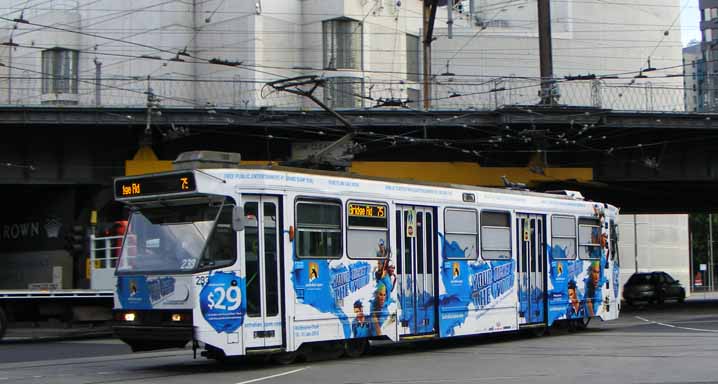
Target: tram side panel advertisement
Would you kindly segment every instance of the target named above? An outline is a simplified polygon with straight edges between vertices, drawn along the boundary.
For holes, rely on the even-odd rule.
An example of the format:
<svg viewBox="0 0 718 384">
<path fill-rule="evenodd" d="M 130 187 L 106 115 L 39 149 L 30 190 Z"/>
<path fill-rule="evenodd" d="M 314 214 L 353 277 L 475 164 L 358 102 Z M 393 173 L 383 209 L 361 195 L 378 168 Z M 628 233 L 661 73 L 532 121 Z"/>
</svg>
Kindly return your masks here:
<svg viewBox="0 0 718 384">
<path fill-rule="evenodd" d="M 619 270 L 615 257 L 610 250 L 608 240 L 608 226 L 603 208 L 596 207 L 597 226 L 587 227 L 586 231 L 590 230 L 590 241 L 583 240 L 580 233 L 577 239 L 579 251 L 579 255 L 575 255 L 574 248 L 554 239 L 552 247 L 547 245 L 550 265 L 549 272 L 549 325 L 558 320 L 572 320 L 599 316 L 607 319 L 617 317 L 617 308 L 619 289 Z M 584 242 L 593 245 L 583 245 Z"/>
<path fill-rule="evenodd" d="M 376 228 L 375 230 L 358 230 L 347 236 L 348 254 L 353 258 L 329 259 L 296 257 L 309 251 L 296 249 L 307 243 L 298 244 L 298 238 L 292 243 L 294 258 L 291 274 L 291 280 L 297 302 L 296 308 L 297 318 L 293 332 L 297 343 L 322 339 L 343 339 L 373 337 L 387 337 L 393 340 L 397 339 L 397 282 L 391 250 L 388 244 L 388 219 L 386 213 L 386 205 L 349 203 L 349 227 Z"/>
<path fill-rule="evenodd" d="M 193 305 L 190 299 L 192 291 L 191 285 L 192 281 L 192 276 L 150 275 L 122 275 L 117 277 L 117 298 L 116 308 L 121 309 L 139 310 L 162 309 L 190 309 Z"/>
<path fill-rule="evenodd" d="M 392 339 L 396 339 L 396 313 L 397 309 L 396 282 L 396 275 L 389 273 L 388 265 L 390 261 L 386 259 L 379 260 L 373 265 L 366 261 L 313 259 L 301 259 L 294 262 L 292 274 L 292 282 L 297 300 L 297 320 L 294 332 L 298 342 L 329 338 L 347 339 L 354 338 L 387 336 Z M 322 323 L 311 321 L 302 322 L 302 319 L 318 319 L 327 319 Z"/>
<path fill-rule="evenodd" d="M 454 240 L 448 240 L 445 235 L 439 233 L 442 249 L 442 261 L 441 265 L 439 310 L 440 322 L 440 337 L 447 337 L 487 332 L 506 331 L 516 329 L 516 305 L 517 301 L 515 264 L 510 251 L 495 255 L 492 260 L 485 260 L 478 257 L 475 246 L 465 246 Z"/>
</svg>

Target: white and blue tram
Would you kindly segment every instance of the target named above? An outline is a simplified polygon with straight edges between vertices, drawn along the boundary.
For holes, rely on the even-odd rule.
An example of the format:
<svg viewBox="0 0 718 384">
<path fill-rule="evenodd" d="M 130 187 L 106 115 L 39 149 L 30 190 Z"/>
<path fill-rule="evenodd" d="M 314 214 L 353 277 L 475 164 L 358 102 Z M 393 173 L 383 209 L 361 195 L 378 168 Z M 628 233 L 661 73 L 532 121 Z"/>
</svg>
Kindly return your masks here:
<svg viewBox="0 0 718 384">
<path fill-rule="evenodd" d="M 191 169 L 115 179 L 116 198 L 132 209 L 117 270 L 114 333 L 137 351 L 182 346 L 192 341 L 206 349 L 209 357 L 237 356 L 253 353 L 269 353 L 290 358 L 304 345 L 320 342 L 343 345 L 349 355 L 361 354 L 370 338 L 397 341 L 461 336 L 549 327 L 560 320 L 582 328 L 592 318 L 617 319 L 620 303 L 617 208 L 603 203 L 585 201 L 576 194 L 558 194 L 365 178 L 348 174 L 275 167 L 236 166 L 231 168 Z"/>
</svg>

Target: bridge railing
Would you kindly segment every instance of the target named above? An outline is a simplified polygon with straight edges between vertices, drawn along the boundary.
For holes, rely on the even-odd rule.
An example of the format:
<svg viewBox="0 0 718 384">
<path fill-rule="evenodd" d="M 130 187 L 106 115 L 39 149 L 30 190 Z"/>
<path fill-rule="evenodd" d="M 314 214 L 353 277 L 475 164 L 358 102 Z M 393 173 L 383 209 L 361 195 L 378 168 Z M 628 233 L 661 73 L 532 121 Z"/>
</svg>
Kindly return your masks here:
<svg viewBox="0 0 718 384">
<path fill-rule="evenodd" d="M 262 82 L 243 81 L 237 78 L 227 79 L 202 80 L 167 78 L 152 78 L 149 85 L 155 95 L 160 98 L 160 107 L 174 107 L 207 108 L 216 107 L 244 109 L 252 109 L 267 106 L 277 109 L 300 110 L 320 109 L 317 105 L 305 98 L 288 93 L 269 92 Z M 680 82 L 655 79 L 630 83 L 626 80 L 587 80 L 558 82 L 559 103 L 563 105 L 593 107 L 624 111 L 662 111 L 681 112 L 685 110 L 685 90 Z M 0 105 L 38 105 L 55 104 L 114 107 L 146 107 L 148 84 L 147 78 L 106 78 L 97 83 L 94 78 L 80 79 L 77 94 L 63 94 L 43 95 L 42 90 L 42 79 L 35 75 L 20 75 L 10 79 L 0 79 Z M 534 79 L 497 79 L 482 81 L 471 81 L 439 78 L 432 83 L 431 110 L 489 110 L 514 105 L 533 105 L 539 102 L 540 83 Z M 376 108 L 384 99 L 403 100 L 405 105 L 394 108 L 423 109 L 423 99 L 418 94 L 422 84 L 368 79 L 356 79 L 356 86 L 344 89 L 354 90 L 348 107 L 337 106 L 332 97 L 341 98 L 341 90 L 325 96 L 322 88 L 317 89 L 315 96 L 338 109 Z"/>
</svg>

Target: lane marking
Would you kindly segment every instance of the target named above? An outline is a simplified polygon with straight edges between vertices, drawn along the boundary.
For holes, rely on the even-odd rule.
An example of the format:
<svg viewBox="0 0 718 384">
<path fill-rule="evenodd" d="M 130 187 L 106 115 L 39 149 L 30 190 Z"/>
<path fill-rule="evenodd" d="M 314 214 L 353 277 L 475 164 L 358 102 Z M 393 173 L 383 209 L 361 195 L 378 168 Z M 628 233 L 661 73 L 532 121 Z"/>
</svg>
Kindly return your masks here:
<svg viewBox="0 0 718 384">
<path fill-rule="evenodd" d="M 270 379 L 283 376 L 288 375 L 299 372 L 305 370 L 310 367 L 303 367 L 305 368 L 301 368 L 277 374 L 258 378 L 240 382 L 236 383 L 237 384 L 247 384 L 256 382 Z"/>
<path fill-rule="evenodd" d="M 688 327 L 684 327 L 658 322 L 647 319 L 640 316 L 634 316 L 635 318 L 648 323 L 654 324 L 671 328 L 701 332 L 718 333 L 718 330 L 708 329 L 704 329 Z"/>
</svg>

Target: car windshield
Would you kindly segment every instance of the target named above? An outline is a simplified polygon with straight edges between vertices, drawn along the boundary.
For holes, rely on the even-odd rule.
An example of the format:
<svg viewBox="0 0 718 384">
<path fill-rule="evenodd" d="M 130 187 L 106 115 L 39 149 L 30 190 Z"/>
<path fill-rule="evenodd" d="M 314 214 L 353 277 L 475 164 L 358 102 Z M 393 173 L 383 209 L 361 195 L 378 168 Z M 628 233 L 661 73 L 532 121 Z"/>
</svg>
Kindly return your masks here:
<svg viewBox="0 0 718 384">
<path fill-rule="evenodd" d="M 631 276 L 627 282 L 627 284 L 649 284 L 651 280 L 651 274 L 635 274 Z"/>
<path fill-rule="evenodd" d="M 144 208 L 135 211 L 131 214 L 125 239 L 123 243 L 118 271 L 119 273 L 134 272 L 191 272 L 200 266 L 203 251 L 221 209 L 220 205 L 205 204 Z"/>
</svg>

